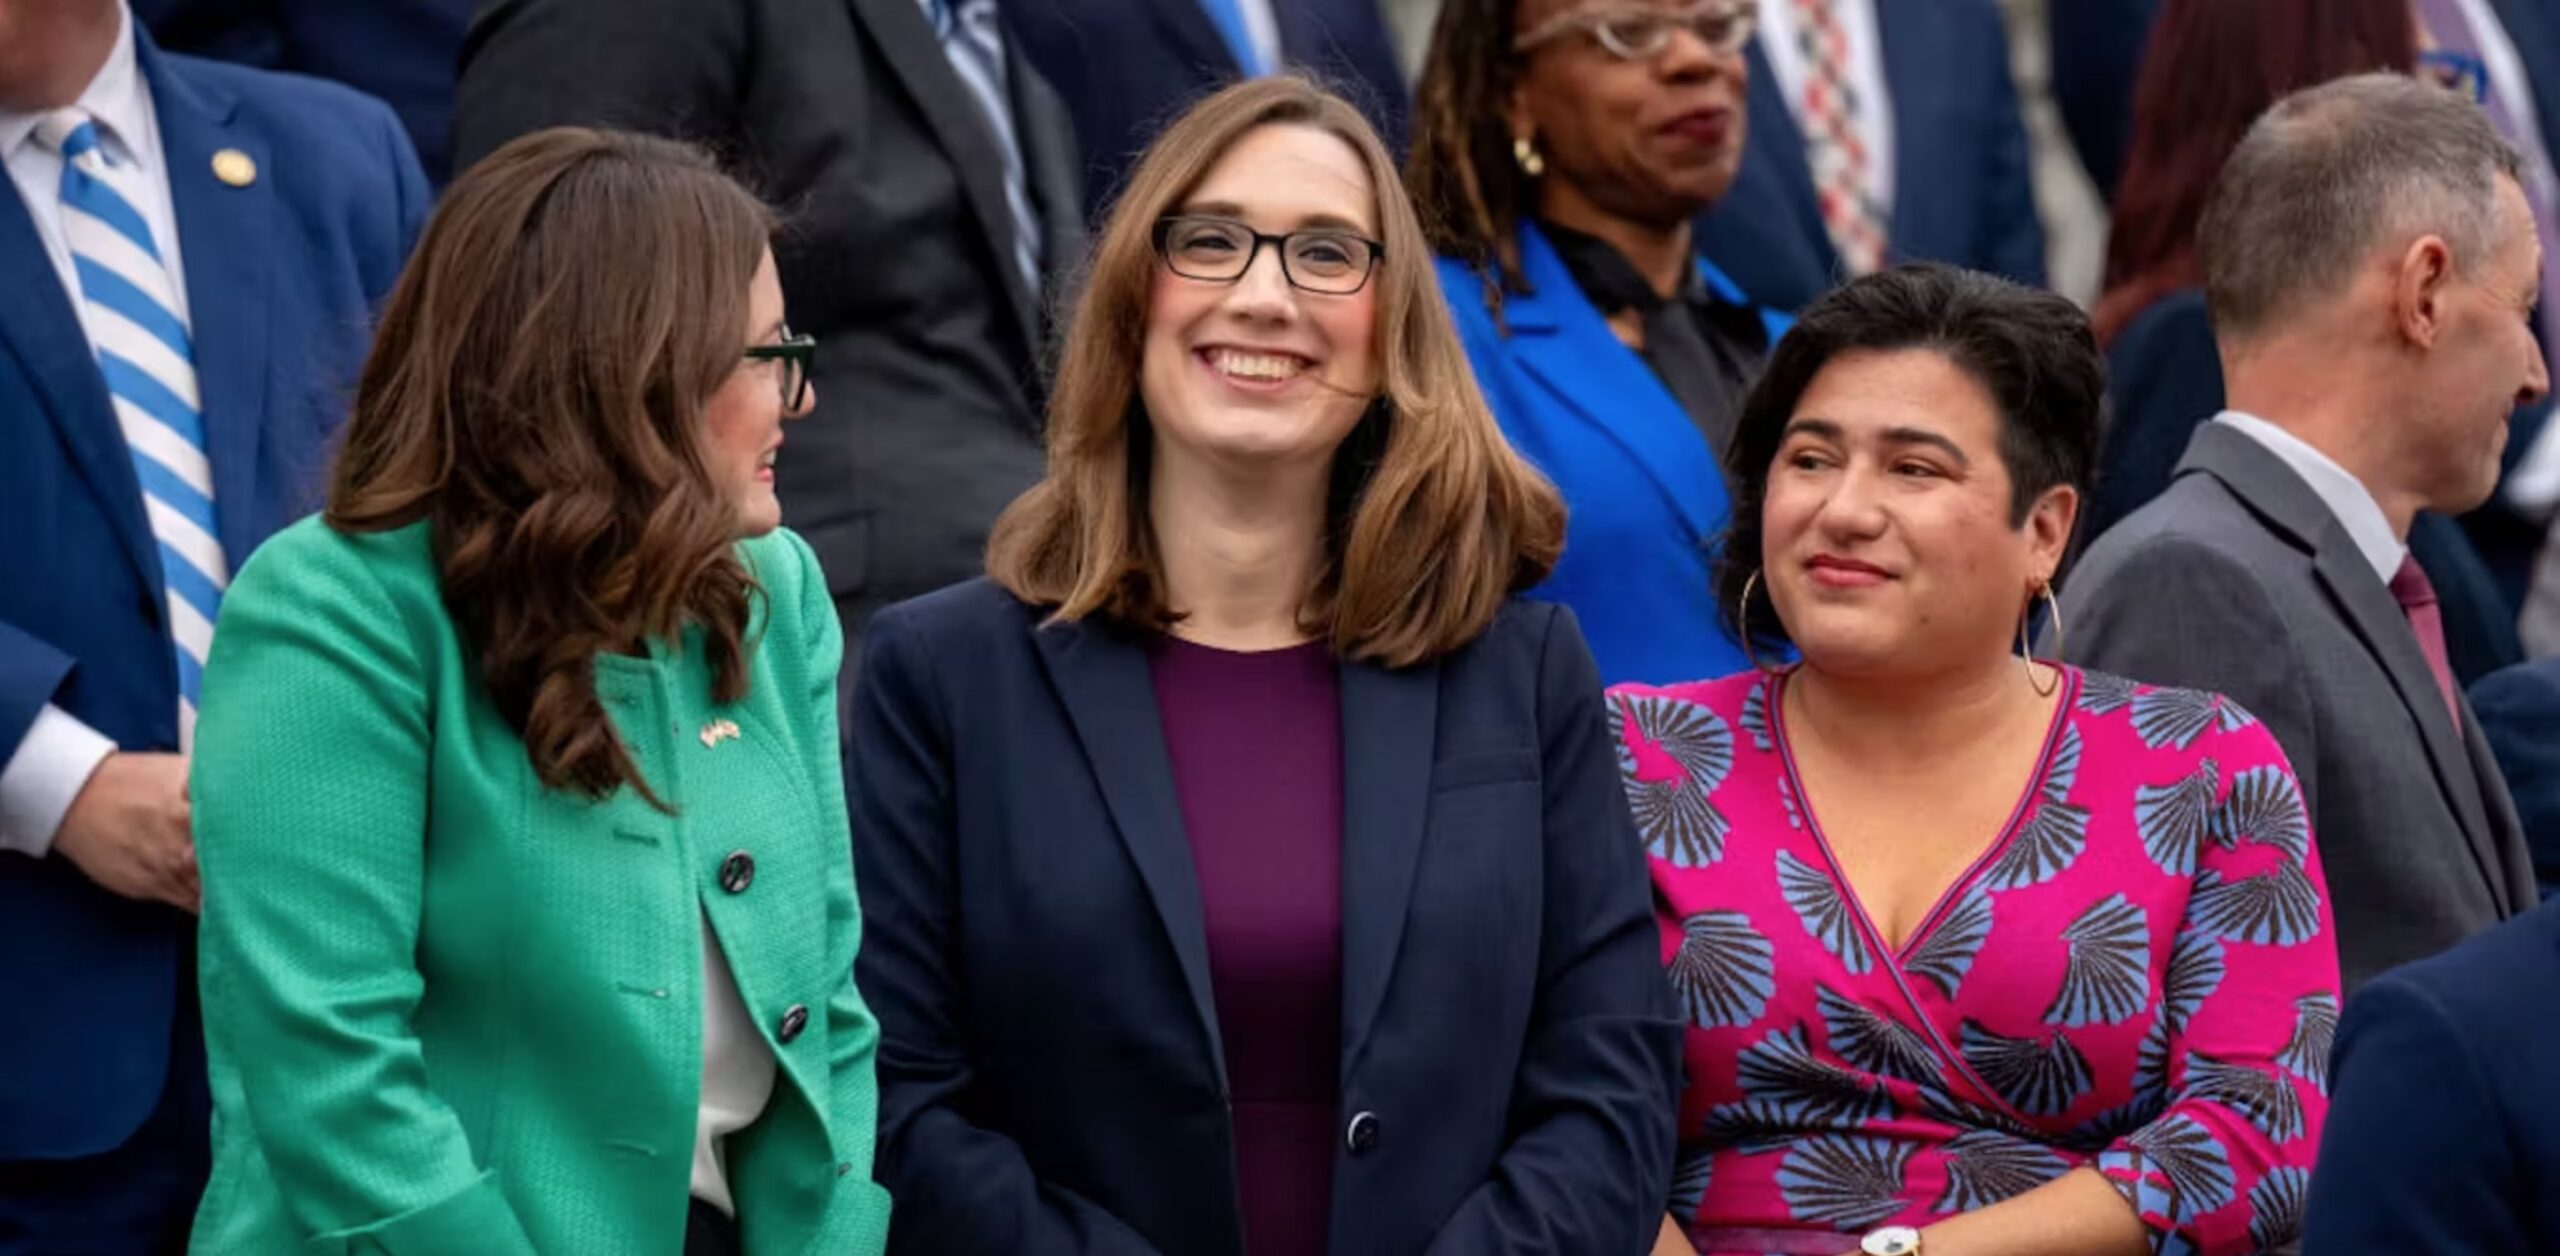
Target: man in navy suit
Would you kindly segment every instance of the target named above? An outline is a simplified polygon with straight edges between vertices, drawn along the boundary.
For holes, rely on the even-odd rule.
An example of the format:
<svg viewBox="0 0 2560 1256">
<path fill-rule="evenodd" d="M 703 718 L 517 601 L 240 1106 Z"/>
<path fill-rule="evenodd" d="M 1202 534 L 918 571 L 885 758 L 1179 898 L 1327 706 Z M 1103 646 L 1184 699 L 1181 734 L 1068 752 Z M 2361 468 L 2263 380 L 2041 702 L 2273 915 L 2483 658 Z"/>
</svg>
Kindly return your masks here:
<svg viewBox="0 0 2560 1256">
<path fill-rule="evenodd" d="M 185 786 L 195 687 L 228 571 L 310 504 L 366 342 L 370 312 L 391 287 L 426 209 L 427 189 L 399 122 L 381 103 L 335 85 L 159 53 L 119 0 L 16 0 L 0 8 L 0 153 L 11 176 L 0 203 L 0 523 L 0 1006 L 0 1256 L 157 1253 L 182 1247 L 205 1169 L 207 1102 L 192 945 L 197 890 Z"/>
<path fill-rule="evenodd" d="M 1376 0 L 1004 0 L 1004 12 L 1021 50 L 1065 99 L 1084 155 L 1083 184 L 1088 215 L 1098 216 L 1156 133 L 1196 100 L 1242 75 L 1300 69 L 1313 75 L 1357 105 L 1397 151 L 1403 149 L 1409 94 Z"/>
<path fill-rule="evenodd" d="M 2041 287 L 2045 275 L 2044 237 L 2033 199 L 2029 153 L 2001 15 L 1992 0 L 1761 0 L 1759 32 L 1750 51 L 1749 141 L 1732 191 L 1699 220 L 1698 248 L 1759 304 L 1797 310 L 1846 279 L 1899 261 L 1939 260 Z"/>
</svg>

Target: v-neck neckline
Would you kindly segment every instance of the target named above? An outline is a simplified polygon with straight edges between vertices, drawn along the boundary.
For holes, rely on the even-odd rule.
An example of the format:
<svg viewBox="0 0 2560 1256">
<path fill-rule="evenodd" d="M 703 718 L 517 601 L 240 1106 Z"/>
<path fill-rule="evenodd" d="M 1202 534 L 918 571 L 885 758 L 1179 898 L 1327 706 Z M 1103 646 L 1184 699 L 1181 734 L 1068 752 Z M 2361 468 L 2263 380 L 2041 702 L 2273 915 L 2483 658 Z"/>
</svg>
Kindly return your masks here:
<svg viewBox="0 0 2560 1256">
<path fill-rule="evenodd" d="M 2040 803 L 2080 693 L 2082 675 L 2076 668 L 2058 668 L 2065 682 L 2052 713 L 2033 768 L 1998 835 L 1948 884 L 1898 947 L 1891 944 L 1847 876 L 1821 824 L 1815 801 L 1801 774 L 1789 735 L 1783 695 L 1795 669 L 1782 671 L 1766 679 L 1771 734 L 1781 760 L 1786 786 L 1797 798 L 1807 830 L 1822 857 L 1825 871 L 1871 947 L 1891 962 L 1899 977 L 1912 953 L 1923 945 L 1983 875 L 2019 838 L 2025 824 Z"/>
</svg>

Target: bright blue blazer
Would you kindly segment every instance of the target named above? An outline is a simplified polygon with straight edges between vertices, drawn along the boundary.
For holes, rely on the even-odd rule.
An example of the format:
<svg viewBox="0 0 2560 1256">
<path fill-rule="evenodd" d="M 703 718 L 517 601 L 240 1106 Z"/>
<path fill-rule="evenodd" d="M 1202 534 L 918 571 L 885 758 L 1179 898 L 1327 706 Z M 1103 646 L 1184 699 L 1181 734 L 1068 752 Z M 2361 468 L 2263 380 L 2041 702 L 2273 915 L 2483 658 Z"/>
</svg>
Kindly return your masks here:
<svg viewBox="0 0 2560 1256">
<path fill-rule="evenodd" d="M 380 102 L 331 83 L 166 54 L 138 36 L 139 69 L 150 85 L 171 181 L 215 491 L 218 536 L 234 571 L 267 536 L 318 504 L 328 440 L 341 421 L 368 341 L 373 310 L 393 284 L 428 207 L 429 191 L 397 117 Z M 90 344 L 14 184 L 0 184 L 0 334 L 0 764 L 12 757 L 40 709 L 52 702 L 133 752 L 176 750 L 177 684 L 157 553 L 133 465 Z M 193 919 L 174 909 L 120 899 L 93 885 L 62 859 L 0 854 L 0 999 L 10 1023 L 0 1034 L 0 1161 L 89 1155 L 119 1146 L 156 1104 L 167 1071 L 172 1015 Z M 255 181 L 233 188 L 212 175 L 213 154 L 236 149 L 255 162 Z"/>
<path fill-rule="evenodd" d="M 1570 513 L 1564 555 L 1536 596 L 1570 606 L 1580 620 L 1604 682 L 1668 683 L 1724 676 L 1750 665 L 1747 656 L 1718 623 L 1712 561 L 1728 521 L 1729 503 L 1716 457 L 1693 421 L 1643 359 L 1617 339 L 1538 228 L 1524 223 L 1518 239 L 1528 292 L 1505 296 L 1499 321 L 1487 307 L 1485 278 L 1461 261 L 1444 257 L 1436 263 L 1441 285 L 1480 386 L 1510 442 L 1560 489 Z M 1722 272 L 1702 260 L 1699 273 L 1718 296 L 1739 303 L 1748 300 Z M 1785 315 L 1761 312 L 1772 345 L 1792 322 Z"/>
</svg>

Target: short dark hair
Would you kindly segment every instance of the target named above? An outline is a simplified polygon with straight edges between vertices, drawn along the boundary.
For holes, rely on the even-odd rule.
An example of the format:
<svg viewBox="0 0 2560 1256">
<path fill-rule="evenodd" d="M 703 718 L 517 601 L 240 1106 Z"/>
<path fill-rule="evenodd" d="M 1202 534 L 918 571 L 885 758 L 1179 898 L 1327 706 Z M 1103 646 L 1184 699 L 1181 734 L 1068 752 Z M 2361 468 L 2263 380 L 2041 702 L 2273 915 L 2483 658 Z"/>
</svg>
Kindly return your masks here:
<svg viewBox="0 0 2560 1256">
<path fill-rule="evenodd" d="M 2336 294 L 2389 232 L 2432 232 L 2446 239 L 2458 268 L 2468 271 L 2495 251 L 2498 221 L 2496 195 L 2499 176 L 2517 179 L 2521 162 L 2473 100 L 2401 75 L 2376 73 L 2347 77 L 2296 93 L 2279 102 L 2252 126 L 2218 177 L 2198 231 L 2208 309 L 2218 333 L 2248 335 L 2311 300 Z"/>
<path fill-rule="evenodd" d="M 1927 349 L 1943 354 L 1984 388 L 2001 411 L 2000 457 L 2012 481 L 2011 525 L 2023 525 L 2037 501 L 2055 486 L 2068 485 L 2085 496 L 2092 476 L 2105 402 L 2105 365 L 2089 322 L 2077 306 L 2063 297 L 1984 274 L 1936 264 L 1914 264 L 1862 277 L 1820 298 L 1777 344 L 1766 369 L 1745 400 L 1726 463 L 1735 501 L 1716 571 L 1720 618 L 1737 639 L 1774 648 L 1789 645 L 1788 635 L 1764 595 L 1742 610 L 1745 589 L 1762 564 L 1762 511 L 1772 464 L 1800 400 L 1822 368 L 1846 352 Z"/>
</svg>

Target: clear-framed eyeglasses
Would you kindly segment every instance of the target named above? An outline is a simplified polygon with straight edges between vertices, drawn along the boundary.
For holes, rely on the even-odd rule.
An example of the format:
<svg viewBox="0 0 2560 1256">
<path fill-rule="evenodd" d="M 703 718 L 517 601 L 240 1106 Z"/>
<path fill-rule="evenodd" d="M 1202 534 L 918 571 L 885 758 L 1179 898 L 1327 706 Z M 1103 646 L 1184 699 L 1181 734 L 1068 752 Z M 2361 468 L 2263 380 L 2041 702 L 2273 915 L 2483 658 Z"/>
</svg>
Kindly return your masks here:
<svg viewBox="0 0 2560 1256">
<path fill-rule="evenodd" d="M 1674 34 L 1685 27 L 1710 49 L 1721 54 L 1738 53 L 1747 45 L 1757 27 L 1758 0 L 1699 0 L 1673 7 L 1640 3 L 1635 0 L 1601 0 L 1560 13 L 1519 36 L 1513 44 L 1514 54 L 1525 55 L 1547 45 L 1578 34 L 1586 34 L 1613 56 L 1628 61 L 1652 59 L 1667 49 Z"/>
</svg>

